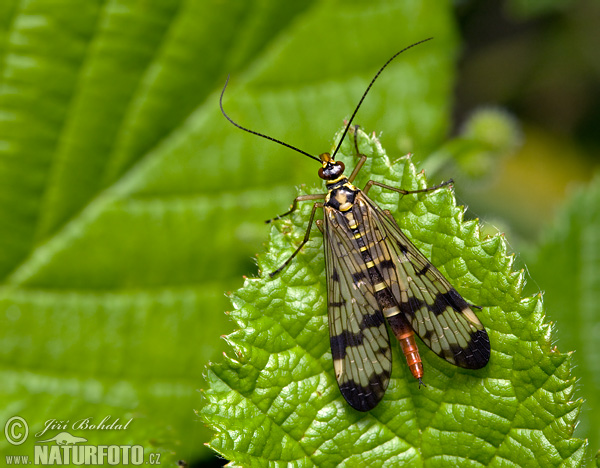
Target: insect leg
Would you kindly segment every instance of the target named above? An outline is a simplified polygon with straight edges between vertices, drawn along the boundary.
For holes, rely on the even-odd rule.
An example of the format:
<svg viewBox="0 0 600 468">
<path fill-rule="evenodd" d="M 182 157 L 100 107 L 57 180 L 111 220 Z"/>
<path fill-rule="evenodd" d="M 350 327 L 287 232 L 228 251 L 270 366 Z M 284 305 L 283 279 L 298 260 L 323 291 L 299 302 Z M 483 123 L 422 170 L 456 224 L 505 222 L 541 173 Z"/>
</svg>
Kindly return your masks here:
<svg viewBox="0 0 600 468">
<path fill-rule="evenodd" d="M 354 125 L 354 142 L 356 153 L 356 155 L 360 157 L 359 161 L 354 168 L 348 179 L 351 184 L 363 166 L 367 159 L 367 157 L 359 152 L 357 136 L 359 125 Z"/>
<path fill-rule="evenodd" d="M 373 185 L 374 185 L 406 195 L 409 194 L 433 191 L 442 187 L 452 184 L 454 180 L 450 179 L 435 186 L 416 190 L 407 190 L 401 189 L 384 184 L 370 179 L 365 186 L 363 191 L 366 195 Z M 367 156 L 360 153 L 358 146 L 358 140 L 357 138 L 359 125 L 354 125 L 354 142 L 356 155 L 360 157 L 359 161 L 356 165 L 348 179 L 351 184 L 367 160 Z"/>
<path fill-rule="evenodd" d="M 286 216 L 292 213 L 296 210 L 298 206 L 298 202 L 301 202 L 311 200 L 317 200 L 325 198 L 326 194 L 306 194 L 308 195 L 303 195 L 296 197 L 293 201 L 292 206 L 290 210 L 280 215 L 265 221 L 268 224 L 274 221 L 281 219 Z"/>
<path fill-rule="evenodd" d="M 276 270 L 269 274 L 271 278 L 275 276 L 285 268 L 299 252 L 306 243 L 308 242 L 312 225 L 317 208 L 323 208 L 323 203 L 315 203 L 313 206 L 307 228 L 305 234 L 304 238 L 301 243 L 298 247 L 288 259 Z M 306 200 L 315 199 L 313 195 L 307 195 L 305 196 L 297 197 L 294 201 L 295 206 L 297 201 L 302 201 Z M 311 198 L 302 198 L 304 197 L 313 197 Z M 290 211 L 294 211 L 295 207 Z"/>
<path fill-rule="evenodd" d="M 437 185 L 430 187 L 422 189 L 412 190 L 407 190 L 401 189 L 384 184 L 373 180 L 369 180 L 362 191 L 367 194 L 371 187 L 375 185 L 389 190 L 397 192 L 404 195 L 418 193 L 428 192 L 433 191 L 453 183 L 453 179 L 449 179 L 449 180 Z"/>
<path fill-rule="evenodd" d="M 384 209 L 383 212 L 399 229 L 401 229 L 390 211 L 391 210 Z"/>
<path fill-rule="evenodd" d="M 316 220 L 315 222 L 318 228 L 322 234 L 324 233 L 323 220 Z"/>
</svg>

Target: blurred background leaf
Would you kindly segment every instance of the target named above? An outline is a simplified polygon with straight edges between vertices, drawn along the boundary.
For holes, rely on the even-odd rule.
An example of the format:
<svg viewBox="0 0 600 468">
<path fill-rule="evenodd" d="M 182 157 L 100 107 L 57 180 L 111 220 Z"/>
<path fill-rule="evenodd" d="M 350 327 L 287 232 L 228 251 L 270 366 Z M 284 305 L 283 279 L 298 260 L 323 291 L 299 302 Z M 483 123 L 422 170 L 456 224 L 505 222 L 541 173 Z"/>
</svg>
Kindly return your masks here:
<svg viewBox="0 0 600 468">
<path fill-rule="evenodd" d="M 75 421 L 87 417 L 135 418 L 128 430 L 99 433 L 89 442 L 143 445 L 148 452 L 161 451 L 166 459 L 199 462 L 213 456 L 201 445 L 211 436 L 192 412 L 202 404 L 198 392 L 205 363 L 225 348 L 217 338 L 233 329 L 222 313 L 230 307 L 222 292 L 239 288 L 241 275 L 255 275 L 254 253 L 262 250 L 268 232 L 261 221 L 286 208 L 298 183 L 315 181 L 313 165 L 270 143 L 235 130 L 220 115 L 216 100 L 228 73 L 232 73 L 225 106 L 236 120 L 316 154 L 329 148 L 330 138 L 350 112 L 374 71 L 395 51 L 424 37 L 435 36 L 425 49 L 387 69 L 362 109 L 357 123 L 382 131 L 382 142 L 391 154 L 412 151 L 421 162 L 453 132 L 456 136 L 445 157 L 418 164 L 440 178 L 455 177 L 458 199 L 470 207 L 470 213 L 506 232 L 516 253 L 525 245 L 534 246 L 572 186 L 590 181 L 597 167 L 599 114 L 598 5 L 597 1 L 493 2 L 301 2 L 204 0 L 200 2 L 96 1 L 3 1 L 0 6 L 0 344 L 1 421 L 19 413 L 36 433 L 48 419 Z M 473 154 L 466 163 L 453 157 L 472 134 L 467 123 L 474 109 L 489 105 L 503 107 L 522 124 L 522 150 L 488 159 Z M 553 307 L 555 294 L 548 294 L 547 305 L 561 351 L 578 350 L 573 361 L 600 341 L 599 331 L 571 341 L 562 335 L 562 323 L 583 309 Z M 427 88 L 411 89 L 402 79 L 409 70 L 405 61 L 424 74 L 436 68 L 440 77 Z M 598 408 L 585 403 L 579 437 L 592 436 L 591 448 L 600 447 L 598 432 L 589 421 Z M 563 300 L 573 294 L 542 276 L 530 285 L 532 291 L 553 289 Z M 1 439 L 1 454 L 32 453 L 31 441 L 16 448 Z M 599 391 L 587 370 L 580 377 L 586 395 Z M 585 315 L 597 325 L 598 306 L 586 302 Z M 425 99 L 406 108 L 408 96 L 416 92 Z M 547 265 L 547 274 L 562 277 L 558 266 Z"/>
<path fill-rule="evenodd" d="M 489 105 L 500 105 L 518 118 L 523 132 L 521 150 L 497 162 L 487 176 L 463 182 L 457 193 L 469 207 L 470 216 L 479 216 L 506 233 L 520 264 L 529 270 L 527 290 L 532 294 L 543 290 L 547 318 L 554 323 L 553 334 L 556 343 L 561 352 L 574 351 L 573 361 L 580 386 L 574 396 L 585 399 L 575 436 L 589 438 L 592 455 L 600 446 L 600 424 L 598 420 L 600 385 L 596 370 L 596 358 L 600 353 L 600 304 L 591 299 L 597 295 L 595 280 L 600 271 L 595 252 L 600 251 L 600 231 L 594 228 L 600 208 L 596 201 L 600 180 L 597 175 L 600 162 L 600 51 L 597 46 L 600 40 L 600 3 L 592 1 L 550 0 L 538 2 L 515 0 L 507 2 L 462 2 L 456 7 L 464 43 L 464 53 L 460 61 L 454 124 L 461 125 L 471 108 Z"/>
<path fill-rule="evenodd" d="M 560 338 L 559 344 L 562 349 L 576 351 L 573 356 L 577 366 L 576 372 L 582 383 L 580 396 L 584 397 L 586 401 L 578 433 L 587 436 L 595 444 L 600 437 L 600 423 L 594 413 L 600 406 L 600 344 L 600 323 L 598 319 L 600 298 L 600 186 L 597 177 L 590 186 L 572 195 L 555 221 L 555 225 L 544 232 L 541 243 L 536 247 L 524 250 L 524 256 L 535 284 L 545 286 L 548 312 L 556 321 L 555 327 Z"/>
</svg>

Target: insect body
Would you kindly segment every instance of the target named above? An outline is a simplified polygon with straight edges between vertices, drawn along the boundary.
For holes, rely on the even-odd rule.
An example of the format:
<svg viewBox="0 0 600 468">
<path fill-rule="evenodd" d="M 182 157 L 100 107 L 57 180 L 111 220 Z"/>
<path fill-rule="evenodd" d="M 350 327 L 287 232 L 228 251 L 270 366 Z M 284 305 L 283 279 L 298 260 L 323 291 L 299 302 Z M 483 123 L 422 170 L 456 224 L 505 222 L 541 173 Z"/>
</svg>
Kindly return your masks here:
<svg viewBox="0 0 600 468">
<path fill-rule="evenodd" d="M 431 350 L 450 363 L 463 368 L 478 369 L 486 365 L 490 357 L 490 343 L 485 329 L 469 305 L 403 233 L 389 211 L 380 209 L 367 195 L 373 185 L 404 194 L 435 190 L 449 183 L 426 189 L 407 191 L 370 180 L 362 191 L 352 183 L 367 159 L 359 153 L 355 135 L 355 144 L 360 160 L 349 177 L 344 176 L 344 165 L 334 159 L 353 118 L 374 81 L 398 52 L 382 67 L 371 82 L 353 114 L 333 155 L 324 152 L 318 158 L 280 141 L 240 126 L 224 115 L 236 126 L 289 147 L 320 162 L 319 176 L 326 182 L 327 194 L 297 196 L 290 210 L 274 219 L 279 219 L 295 211 L 299 202 L 323 199 L 313 205 L 308 226 L 303 241 L 295 251 L 271 276 L 275 276 L 291 262 L 308 240 L 316 209 L 323 208 L 324 217 L 316 223 L 324 235 L 330 340 L 335 375 L 342 395 L 351 406 L 360 411 L 372 410 L 383 397 L 391 376 L 391 352 L 386 320 L 399 342 L 413 376 L 422 384 L 423 368 L 414 336 L 415 332 Z"/>
</svg>

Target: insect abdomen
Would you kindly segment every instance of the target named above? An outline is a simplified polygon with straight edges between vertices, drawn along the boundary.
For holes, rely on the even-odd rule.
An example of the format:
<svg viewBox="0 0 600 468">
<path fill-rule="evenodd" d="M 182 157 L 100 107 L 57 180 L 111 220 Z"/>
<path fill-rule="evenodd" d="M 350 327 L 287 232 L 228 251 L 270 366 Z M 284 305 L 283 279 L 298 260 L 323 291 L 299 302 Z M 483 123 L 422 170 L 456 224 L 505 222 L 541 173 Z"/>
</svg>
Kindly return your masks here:
<svg viewBox="0 0 600 468">
<path fill-rule="evenodd" d="M 408 366 L 413 376 L 420 381 L 423 376 L 423 365 L 419 354 L 414 332 L 410 326 L 401 314 L 397 314 L 390 316 L 386 316 L 392 330 L 399 342 L 402 350 L 406 358 Z"/>
<path fill-rule="evenodd" d="M 420 381 L 423 376 L 423 367 L 412 328 L 400 312 L 400 308 L 389 287 L 385 282 L 381 273 L 381 268 L 395 268 L 395 263 L 383 255 L 375 256 L 371 253 L 376 251 L 367 241 L 363 235 L 364 229 L 354 215 L 354 210 L 349 210 L 343 214 L 348 223 L 348 227 L 356 240 L 369 276 L 375 291 L 375 297 L 394 334 L 398 340 L 412 375 Z"/>
</svg>

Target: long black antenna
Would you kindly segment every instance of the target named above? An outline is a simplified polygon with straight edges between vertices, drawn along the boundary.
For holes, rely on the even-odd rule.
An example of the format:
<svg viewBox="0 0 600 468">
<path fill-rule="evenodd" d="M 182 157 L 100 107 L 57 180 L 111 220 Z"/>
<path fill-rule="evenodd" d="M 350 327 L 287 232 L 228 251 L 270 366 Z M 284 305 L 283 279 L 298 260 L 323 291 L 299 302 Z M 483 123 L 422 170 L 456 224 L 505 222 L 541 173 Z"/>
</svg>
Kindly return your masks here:
<svg viewBox="0 0 600 468">
<path fill-rule="evenodd" d="M 434 38 L 431 37 L 415 43 L 401 50 L 392 56 L 379 70 L 371 81 L 360 100 L 353 113 L 335 150 L 332 155 L 332 159 L 335 159 L 335 156 L 340 148 L 343 141 L 349 129 L 354 118 L 372 86 L 376 80 L 382 72 L 397 56 L 411 48 L 430 40 Z"/>
<path fill-rule="evenodd" d="M 332 155 L 332 159 L 334 159 L 350 127 L 352 122 L 368 93 L 376 80 L 385 68 L 399 55 L 409 49 L 432 39 L 434 39 L 431 37 L 415 43 L 401 50 L 392 56 L 379 70 L 371 81 L 360 100 L 353 113 L 335 150 Z M 227 120 L 235 126 L 242 130 L 277 143 L 283 146 L 287 147 L 308 157 L 317 161 L 321 162 L 320 158 L 310 154 L 294 146 L 272 137 L 249 129 L 240 125 L 231 119 L 226 113 L 223 107 L 222 100 L 229 81 L 229 76 L 228 76 L 220 96 L 220 104 L 221 112 Z"/>
<path fill-rule="evenodd" d="M 264 138 L 280 144 L 318 161 L 321 162 L 319 158 L 310 154 L 291 145 L 279 140 L 264 134 L 251 130 L 240 125 L 235 122 L 225 113 L 222 102 L 223 96 L 229 80 L 229 75 L 221 93 L 220 100 L 220 106 L 222 113 L 227 120 L 240 129 L 250 133 Z"/>
</svg>

